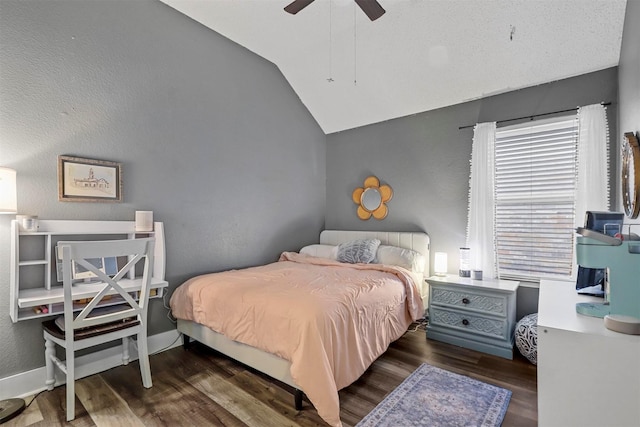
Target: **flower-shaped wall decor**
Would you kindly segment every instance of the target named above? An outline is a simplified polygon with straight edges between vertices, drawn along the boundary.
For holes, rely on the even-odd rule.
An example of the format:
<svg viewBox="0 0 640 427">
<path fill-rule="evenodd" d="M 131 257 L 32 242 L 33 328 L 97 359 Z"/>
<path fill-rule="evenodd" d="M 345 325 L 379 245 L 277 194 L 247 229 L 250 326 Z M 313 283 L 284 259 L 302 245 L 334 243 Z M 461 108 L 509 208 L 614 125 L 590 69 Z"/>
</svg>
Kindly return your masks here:
<svg viewBox="0 0 640 427">
<path fill-rule="evenodd" d="M 370 176 L 365 179 L 363 187 L 356 188 L 352 194 L 352 201 L 358 205 L 357 212 L 357 216 L 363 220 L 368 220 L 372 215 L 375 219 L 382 220 L 388 215 L 388 208 L 386 204 L 393 197 L 393 189 L 388 185 L 380 185 L 379 179 L 375 176 Z"/>
</svg>

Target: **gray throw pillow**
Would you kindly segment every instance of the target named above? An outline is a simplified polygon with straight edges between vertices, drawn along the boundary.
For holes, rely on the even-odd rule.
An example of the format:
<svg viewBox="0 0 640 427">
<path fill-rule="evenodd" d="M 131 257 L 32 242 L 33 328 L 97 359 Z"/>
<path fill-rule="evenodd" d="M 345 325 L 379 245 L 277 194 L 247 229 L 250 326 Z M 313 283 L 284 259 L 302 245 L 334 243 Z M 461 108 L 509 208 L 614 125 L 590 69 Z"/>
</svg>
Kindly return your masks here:
<svg viewBox="0 0 640 427">
<path fill-rule="evenodd" d="M 337 260 L 341 262 L 350 263 L 371 263 L 375 258 L 377 249 L 381 242 L 377 239 L 360 239 L 340 244 L 338 247 Z"/>
</svg>

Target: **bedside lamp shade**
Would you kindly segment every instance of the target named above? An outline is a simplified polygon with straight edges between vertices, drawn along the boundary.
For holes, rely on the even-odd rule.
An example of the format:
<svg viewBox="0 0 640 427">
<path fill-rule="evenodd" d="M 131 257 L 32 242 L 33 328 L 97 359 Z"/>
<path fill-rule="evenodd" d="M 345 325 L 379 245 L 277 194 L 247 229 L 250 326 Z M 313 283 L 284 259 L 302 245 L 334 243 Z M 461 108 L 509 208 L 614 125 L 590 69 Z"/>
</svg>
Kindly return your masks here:
<svg viewBox="0 0 640 427">
<path fill-rule="evenodd" d="M 5 167 L 0 167 L 0 214 L 15 214 L 17 211 L 16 176 L 16 171 Z"/>
<path fill-rule="evenodd" d="M 434 271 L 437 276 L 445 276 L 447 272 L 447 264 L 448 262 L 447 257 L 447 253 L 441 252 L 436 252 L 434 262 Z"/>
</svg>

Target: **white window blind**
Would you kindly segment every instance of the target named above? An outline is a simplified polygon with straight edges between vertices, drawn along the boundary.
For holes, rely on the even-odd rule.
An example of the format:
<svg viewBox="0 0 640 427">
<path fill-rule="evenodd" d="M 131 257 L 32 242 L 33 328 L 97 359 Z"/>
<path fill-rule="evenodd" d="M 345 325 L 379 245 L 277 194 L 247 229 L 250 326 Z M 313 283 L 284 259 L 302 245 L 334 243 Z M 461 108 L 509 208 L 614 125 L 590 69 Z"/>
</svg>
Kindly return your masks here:
<svg viewBox="0 0 640 427">
<path fill-rule="evenodd" d="M 545 277 L 567 277 L 571 275 L 573 262 L 575 201 L 578 126 L 576 116 L 571 116 L 536 122 L 532 124 L 511 126 L 496 130 L 495 153 L 495 219 L 497 262 L 500 277 L 536 280 Z"/>
</svg>

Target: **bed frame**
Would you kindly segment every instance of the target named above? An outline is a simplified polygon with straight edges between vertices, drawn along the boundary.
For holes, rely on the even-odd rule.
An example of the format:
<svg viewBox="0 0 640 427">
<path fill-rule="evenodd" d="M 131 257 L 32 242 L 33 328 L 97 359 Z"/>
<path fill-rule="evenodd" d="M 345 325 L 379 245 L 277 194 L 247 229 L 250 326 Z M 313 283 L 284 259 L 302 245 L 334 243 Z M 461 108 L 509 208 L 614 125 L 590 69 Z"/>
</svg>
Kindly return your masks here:
<svg viewBox="0 0 640 427">
<path fill-rule="evenodd" d="M 294 388 L 295 392 L 295 406 L 298 411 L 302 409 L 303 390 L 295 384 L 290 373 L 291 362 L 248 345 L 234 341 L 200 324 L 185 320 L 177 319 L 177 330 L 183 334 L 183 345 L 187 350 L 191 339 L 201 342 L 211 348 Z M 369 238 L 378 238 L 383 245 L 391 245 L 414 250 L 424 255 L 426 260 L 425 275 L 429 275 L 429 256 L 430 240 L 428 235 L 423 232 L 384 232 L 362 231 L 325 230 L 320 233 L 320 244 L 336 245 L 356 239 Z M 422 291 L 423 301 L 427 300 L 428 290 L 423 279 L 422 284 Z"/>
</svg>

